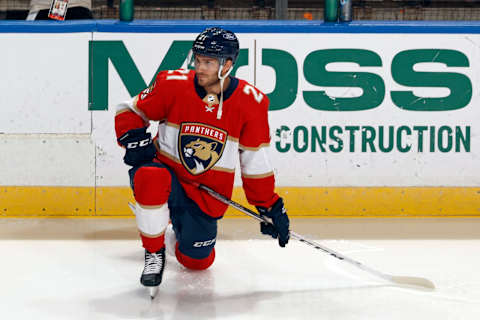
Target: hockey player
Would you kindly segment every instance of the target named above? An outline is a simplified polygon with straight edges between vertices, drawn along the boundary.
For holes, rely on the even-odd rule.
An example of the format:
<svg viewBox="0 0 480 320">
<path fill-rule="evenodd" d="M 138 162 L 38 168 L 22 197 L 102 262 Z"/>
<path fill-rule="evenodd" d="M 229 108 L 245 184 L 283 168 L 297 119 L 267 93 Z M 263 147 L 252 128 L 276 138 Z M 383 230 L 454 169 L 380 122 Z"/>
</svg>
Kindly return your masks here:
<svg viewBox="0 0 480 320">
<path fill-rule="evenodd" d="M 272 219 L 273 225 L 261 224 L 261 232 L 278 239 L 280 246 L 284 247 L 289 239 L 289 221 L 282 199 L 274 191 L 274 175 L 266 155 L 266 150 L 270 141 L 268 119 L 269 100 L 265 94 L 245 81 L 229 75 L 239 54 L 239 43 L 234 33 L 216 27 L 207 29 L 197 36 L 192 49 L 195 70 L 175 70 L 159 72 L 153 85 L 139 93 L 132 101 L 119 104 L 115 120 L 115 127 L 118 143 L 126 149 L 124 162 L 133 167 L 128 171 L 136 203 L 134 210 L 138 227 L 145 252 L 145 266 L 140 281 L 146 287 L 158 287 L 161 282 L 165 263 L 165 241 L 173 243 L 172 251 L 179 263 L 190 269 L 200 270 L 207 269 L 214 261 L 218 219 L 222 218 L 227 206 L 196 187 L 191 182 L 201 183 L 228 197 L 232 195 L 236 160 L 240 159 L 243 186 L 248 202 L 257 207 L 259 213 Z M 159 121 L 158 135 L 152 140 L 146 129 L 150 121 Z"/>
</svg>

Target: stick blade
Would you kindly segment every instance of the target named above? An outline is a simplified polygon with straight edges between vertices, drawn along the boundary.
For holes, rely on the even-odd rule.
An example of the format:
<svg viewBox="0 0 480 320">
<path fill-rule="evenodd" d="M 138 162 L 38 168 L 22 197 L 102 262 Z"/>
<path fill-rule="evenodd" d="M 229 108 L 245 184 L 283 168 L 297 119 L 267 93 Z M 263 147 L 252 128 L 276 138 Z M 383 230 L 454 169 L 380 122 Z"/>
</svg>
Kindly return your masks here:
<svg viewBox="0 0 480 320">
<path fill-rule="evenodd" d="M 392 276 L 390 280 L 400 286 L 422 290 L 427 291 L 431 291 L 435 290 L 435 285 L 429 280 L 425 278 L 416 277 L 398 276 Z"/>
</svg>

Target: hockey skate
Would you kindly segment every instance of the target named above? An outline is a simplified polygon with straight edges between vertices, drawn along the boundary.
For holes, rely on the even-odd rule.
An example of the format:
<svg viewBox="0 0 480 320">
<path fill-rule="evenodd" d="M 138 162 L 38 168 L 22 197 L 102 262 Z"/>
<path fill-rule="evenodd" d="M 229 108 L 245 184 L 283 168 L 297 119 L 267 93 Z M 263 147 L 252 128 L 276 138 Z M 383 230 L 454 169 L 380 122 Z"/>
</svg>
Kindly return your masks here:
<svg viewBox="0 0 480 320">
<path fill-rule="evenodd" d="M 166 262 L 165 257 L 165 247 L 155 253 L 151 253 L 145 250 L 145 266 L 140 279 L 141 284 L 148 288 L 152 300 L 156 296 L 159 286 L 162 281 L 163 273 Z"/>
</svg>

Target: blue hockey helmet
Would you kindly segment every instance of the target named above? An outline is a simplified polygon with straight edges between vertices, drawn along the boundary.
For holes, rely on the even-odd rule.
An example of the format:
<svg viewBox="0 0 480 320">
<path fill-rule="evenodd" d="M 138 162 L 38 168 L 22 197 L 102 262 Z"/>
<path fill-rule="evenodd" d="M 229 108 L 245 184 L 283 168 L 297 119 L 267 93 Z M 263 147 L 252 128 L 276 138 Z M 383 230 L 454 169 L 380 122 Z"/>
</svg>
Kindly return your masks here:
<svg viewBox="0 0 480 320">
<path fill-rule="evenodd" d="M 231 59 L 234 65 L 239 53 L 239 42 L 236 36 L 233 32 L 217 27 L 211 27 L 206 29 L 198 35 L 193 44 L 192 51 L 194 55 L 198 54 L 219 59 L 220 64 L 222 65 L 229 59 Z"/>
</svg>

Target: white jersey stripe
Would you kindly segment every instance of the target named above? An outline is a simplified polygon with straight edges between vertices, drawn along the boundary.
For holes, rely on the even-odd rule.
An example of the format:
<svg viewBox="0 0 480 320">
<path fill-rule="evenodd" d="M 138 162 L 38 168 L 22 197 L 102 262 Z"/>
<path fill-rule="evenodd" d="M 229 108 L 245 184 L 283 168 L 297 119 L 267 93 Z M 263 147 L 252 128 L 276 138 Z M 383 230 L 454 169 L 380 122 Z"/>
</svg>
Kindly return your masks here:
<svg viewBox="0 0 480 320">
<path fill-rule="evenodd" d="M 160 150 L 174 158 L 179 160 L 180 158 L 178 152 L 177 142 L 179 129 L 176 127 L 169 125 L 165 122 L 159 124 L 158 129 L 158 139 Z"/>
<path fill-rule="evenodd" d="M 261 175 L 267 174 L 273 171 L 267 155 L 267 148 L 265 147 L 259 149 L 255 151 L 247 150 L 240 150 L 240 163 L 242 175 L 246 176 Z"/>
<path fill-rule="evenodd" d="M 116 113 L 118 114 L 127 110 L 128 110 L 132 111 L 141 117 L 147 124 L 149 120 L 144 113 L 139 110 L 136 106 L 137 96 L 132 99 L 133 100 L 124 101 L 120 103 L 116 106 Z"/>
<path fill-rule="evenodd" d="M 221 157 L 215 165 L 215 167 L 220 167 L 234 170 L 237 162 L 238 156 L 238 142 L 232 141 L 234 140 L 227 139 L 227 140 L 223 153 Z"/>
</svg>

